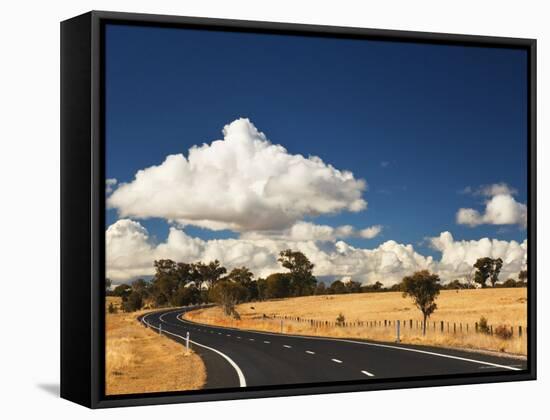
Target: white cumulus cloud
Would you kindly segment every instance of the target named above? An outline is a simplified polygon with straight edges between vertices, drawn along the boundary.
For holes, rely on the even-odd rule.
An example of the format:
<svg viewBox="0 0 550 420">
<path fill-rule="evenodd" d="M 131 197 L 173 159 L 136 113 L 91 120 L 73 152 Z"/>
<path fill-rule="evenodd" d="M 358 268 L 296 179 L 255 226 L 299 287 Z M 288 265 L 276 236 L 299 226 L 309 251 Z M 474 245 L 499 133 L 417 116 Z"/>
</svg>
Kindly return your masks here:
<svg viewBox="0 0 550 420">
<path fill-rule="evenodd" d="M 264 276 L 283 270 L 277 261 L 279 251 L 290 248 L 303 252 L 315 265 L 315 276 L 351 276 L 355 281 L 364 282 L 382 281 L 385 285 L 400 281 L 403 276 L 418 269 L 428 268 L 432 267 L 432 258 L 423 256 L 415 252 L 412 245 L 403 245 L 389 240 L 373 250 L 356 248 L 341 240 L 325 241 L 321 234 L 315 239 L 304 237 L 277 237 L 244 235 L 237 239 L 220 239 L 206 240 L 191 237 L 182 230 L 172 226 L 165 242 L 154 244 L 147 231 L 140 223 L 129 219 L 122 219 L 109 226 L 106 233 L 107 253 L 107 277 L 117 282 L 123 281 L 140 275 L 145 276 L 154 274 L 153 260 L 165 258 L 188 262 L 201 260 L 206 261 L 217 259 L 230 269 L 239 266 L 246 265 L 258 276 Z"/>
<path fill-rule="evenodd" d="M 184 230 L 171 226 L 167 240 L 155 244 L 146 229 L 138 222 L 128 219 L 120 219 L 106 230 L 107 276 L 115 282 L 122 282 L 140 276 L 154 275 L 153 260 L 164 258 L 187 262 L 219 260 L 229 269 L 244 265 L 249 267 L 259 278 L 283 270 L 277 260 L 280 251 L 289 248 L 301 251 L 315 264 L 314 275 L 334 279 L 349 278 L 365 284 L 379 281 L 387 286 L 398 282 L 405 276 L 422 269 L 427 269 L 439 274 L 444 282 L 460 278 L 471 272 L 473 263 L 480 257 L 503 258 L 503 266 L 500 279 L 505 280 L 510 276 L 517 277 L 517 273 L 526 266 L 527 242 L 503 241 L 486 238 L 468 241 L 456 241 L 448 231 L 430 239 L 431 245 L 442 254 L 439 261 L 417 252 L 411 244 L 401 244 L 389 239 L 374 249 L 356 248 L 342 240 L 326 241 L 322 239 L 279 237 L 258 236 L 252 237 L 248 235 L 235 239 L 221 239 L 205 240 L 189 236 Z"/>
<path fill-rule="evenodd" d="M 485 203 L 485 208 L 483 213 L 473 208 L 460 208 L 456 215 L 456 223 L 466 225 L 473 227 L 483 224 L 504 225 L 512 225 L 517 224 L 524 228 L 527 226 L 527 208 L 525 204 L 519 202 L 513 197 L 517 192 L 517 190 L 502 182 L 493 184 L 483 185 L 475 190 L 467 186 L 461 193 L 488 197 Z"/>
<path fill-rule="evenodd" d="M 271 231 L 259 231 L 245 232 L 241 234 L 241 238 L 250 240 L 267 238 L 283 240 L 298 241 L 312 241 L 327 242 L 352 237 L 360 237 L 370 239 L 375 237 L 382 231 L 382 226 L 378 225 L 373 226 L 360 230 L 356 230 L 352 225 L 343 225 L 335 227 L 327 225 L 320 225 L 309 222 L 299 221 L 287 229 Z"/>
<path fill-rule="evenodd" d="M 380 225 L 375 225 L 368 228 L 361 230 L 359 233 L 360 236 L 367 239 L 371 239 L 377 236 L 382 230 L 382 226 Z"/>
<path fill-rule="evenodd" d="M 118 182 L 116 178 L 108 178 L 107 180 L 106 178 L 105 185 L 106 193 L 108 194 L 112 192 L 117 183 Z"/>
<path fill-rule="evenodd" d="M 527 224 L 527 206 L 515 200 L 513 196 L 509 194 L 498 194 L 491 197 L 485 204 L 485 209 L 483 213 L 471 208 L 462 208 L 458 210 L 456 217 L 457 223 L 466 225 L 473 227 L 483 224 L 502 225 L 512 225 L 517 224 L 525 228 Z"/>
<path fill-rule="evenodd" d="M 247 119 L 237 119 L 223 128 L 224 139 L 190 148 L 187 158 L 182 154 L 170 155 L 159 165 L 139 170 L 131 182 L 119 184 L 108 199 L 108 207 L 117 209 L 121 217 L 143 218 L 158 217 L 177 222 L 181 225 L 193 225 L 215 230 L 228 229 L 239 232 L 287 229 L 305 217 L 346 211 L 357 212 L 365 209 L 368 203 L 361 197 L 366 187 L 366 181 L 355 178 L 351 172 L 337 169 L 314 156 L 306 157 L 290 153 L 283 147 L 272 143 Z"/>
<path fill-rule="evenodd" d="M 450 280 L 454 278 L 463 278 L 472 272 L 472 268 L 477 259 L 482 257 L 499 258 L 503 259 L 503 267 L 499 276 L 499 280 L 503 281 L 511 277 L 517 278 L 518 273 L 522 270 L 526 268 L 527 260 L 527 239 L 520 243 L 516 241 L 506 241 L 494 239 L 484 238 L 477 240 L 467 240 L 455 241 L 450 232 L 443 232 L 437 237 L 431 238 L 430 242 L 433 248 L 441 252 L 442 256 L 438 263 L 437 270 L 441 277 Z"/>
</svg>

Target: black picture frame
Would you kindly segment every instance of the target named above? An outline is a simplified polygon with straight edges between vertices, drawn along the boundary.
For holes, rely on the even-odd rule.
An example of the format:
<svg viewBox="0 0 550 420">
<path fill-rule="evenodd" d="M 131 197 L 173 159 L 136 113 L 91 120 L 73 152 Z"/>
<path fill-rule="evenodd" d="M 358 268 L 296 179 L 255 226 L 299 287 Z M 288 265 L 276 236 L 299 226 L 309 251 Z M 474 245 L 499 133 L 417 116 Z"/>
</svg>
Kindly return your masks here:
<svg viewBox="0 0 550 420">
<path fill-rule="evenodd" d="M 536 58 L 536 40 L 509 38 L 294 24 L 95 11 L 61 22 L 61 397 L 91 408 L 97 408 L 296 395 L 499 382 L 531 380 L 536 379 Z M 529 277 L 528 282 L 528 370 L 513 372 L 487 372 L 476 374 L 328 383 L 300 386 L 291 385 L 133 395 L 129 396 L 104 396 L 105 345 L 104 322 L 105 313 L 104 292 L 105 245 L 104 240 L 105 213 L 104 98 L 103 56 L 104 52 L 103 27 L 110 21 L 129 25 L 154 26 L 262 33 L 277 33 L 332 38 L 336 37 L 449 45 L 476 46 L 521 49 L 527 51 L 528 57 L 528 248 Z"/>
</svg>

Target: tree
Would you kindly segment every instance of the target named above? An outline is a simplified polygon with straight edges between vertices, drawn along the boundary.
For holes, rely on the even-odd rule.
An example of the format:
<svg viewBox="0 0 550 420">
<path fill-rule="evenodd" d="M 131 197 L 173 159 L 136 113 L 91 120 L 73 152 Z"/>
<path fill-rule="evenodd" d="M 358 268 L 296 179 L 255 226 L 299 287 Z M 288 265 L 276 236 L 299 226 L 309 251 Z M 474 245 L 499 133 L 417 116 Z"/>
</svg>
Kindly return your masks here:
<svg viewBox="0 0 550 420">
<path fill-rule="evenodd" d="M 512 278 L 508 278 L 502 285 L 502 287 L 509 288 L 513 288 L 517 287 L 517 282 Z"/>
<path fill-rule="evenodd" d="M 372 286 L 372 288 L 374 291 L 378 291 L 382 290 L 383 286 L 383 285 L 380 281 L 376 281 Z"/>
<path fill-rule="evenodd" d="M 284 298 L 290 295 L 290 273 L 275 273 L 270 275 L 266 279 L 266 287 L 265 294 L 267 299 L 280 298 Z"/>
<path fill-rule="evenodd" d="M 182 286 L 185 286 L 191 283 L 196 283 L 199 276 L 199 274 L 196 268 L 196 265 L 191 263 L 191 264 L 187 263 L 179 262 L 176 265 L 176 276 L 178 284 L 178 288 Z"/>
<path fill-rule="evenodd" d="M 258 299 L 258 290 L 257 283 L 253 279 L 253 274 L 248 268 L 243 266 L 243 267 L 233 269 L 228 275 L 227 279 L 238 283 L 242 285 L 247 291 L 247 300 L 254 300 Z"/>
<path fill-rule="evenodd" d="M 196 304 L 200 301 L 200 292 L 196 286 L 192 285 L 188 286 L 184 285 L 181 285 L 173 296 L 171 302 L 175 306 L 186 306 Z"/>
<path fill-rule="evenodd" d="M 361 283 L 351 280 L 345 283 L 346 292 L 349 293 L 357 293 L 361 292 Z"/>
<path fill-rule="evenodd" d="M 396 283 L 389 287 L 390 288 L 384 289 L 386 290 L 394 292 L 398 292 L 403 290 L 402 283 Z"/>
<path fill-rule="evenodd" d="M 235 268 L 228 274 L 227 278 L 233 281 L 240 283 L 240 284 L 245 286 L 251 282 L 253 281 L 253 273 L 246 267 L 244 266 L 239 268 Z"/>
<path fill-rule="evenodd" d="M 131 292 L 131 286 L 130 286 L 126 284 L 122 284 L 115 287 L 112 293 L 115 296 L 122 297 L 120 298 L 125 298 L 129 296 Z"/>
<path fill-rule="evenodd" d="M 178 277 L 178 269 L 177 264 L 175 261 L 168 259 L 154 260 L 155 273 L 152 284 L 151 290 L 154 298 L 158 305 L 162 305 L 169 302 L 172 298 L 173 295 L 178 288 L 179 284 Z"/>
<path fill-rule="evenodd" d="M 221 280 L 215 284 L 209 291 L 209 299 L 221 305 L 225 315 L 230 316 L 238 317 L 238 314 L 235 309 L 235 306 L 246 298 L 247 290 L 239 283 L 229 280 Z"/>
<path fill-rule="evenodd" d="M 338 280 L 335 280 L 330 286 L 328 290 L 329 294 L 343 294 L 347 292 L 346 286 L 345 285 L 342 281 Z"/>
<path fill-rule="evenodd" d="M 267 284 L 266 279 L 262 278 L 258 278 L 256 282 L 258 297 L 259 300 L 263 300 L 267 299 Z"/>
<path fill-rule="evenodd" d="M 474 275 L 474 281 L 479 284 L 480 284 L 482 288 L 486 288 L 486 282 L 489 278 L 493 287 L 498 280 L 498 277 L 503 264 L 502 258 L 493 259 L 488 257 L 479 258 L 474 265 L 476 271 Z"/>
<path fill-rule="evenodd" d="M 142 296 L 146 296 L 148 294 L 149 284 L 144 280 L 142 279 L 138 279 L 133 282 L 131 286 L 133 291 L 135 291 L 142 294 Z"/>
<path fill-rule="evenodd" d="M 106 278 L 105 281 L 105 289 L 106 295 L 109 295 L 112 284 L 112 281 L 108 278 Z"/>
<path fill-rule="evenodd" d="M 447 289 L 451 290 L 455 290 L 464 289 L 466 285 L 462 283 L 459 279 L 455 279 L 447 284 L 445 287 Z"/>
<path fill-rule="evenodd" d="M 370 284 L 362 286 L 361 287 L 361 292 L 367 292 L 365 293 L 374 292 L 379 292 L 385 290 L 383 287 L 383 285 L 380 281 L 376 281 L 374 284 Z"/>
<path fill-rule="evenodd" d="M 141 294 L 135 291 L 132 291 L 125 301 L 123 303 L 123 308 L 125 312 L 132 312 L 141 309 L 143 302 Z"/>
<path fill-rule="evenodd" d="M 200 283 L 200 285 L 205 285 L 209 289 L 227 272 L 226 268 L 221 265 L 220 261 L 215 260 L 205 264 L 200 262 L 195 265 L 195 269 L 197 270 Z"/>
<path fill-rule="evenodd" d="M 423 335 L 426 335 L 426 324 L 429 317 L 437 308 L 435 301 L 440 292 L 439 277 L 435 274 L 433 274 L 426 270 L 422 270 L 414 273 L 413 275 L 404 277 L 402 283 L 403 296 L 406 297 L 408 296 L 412 298 L 416 306 L 419 308 L 423 315 Z"/>
<path fill-rule="evenodd" d="M 323 282 L 319 282 L 316 287 L 315 291 L 315 295 L 324 295 L 327 293 L 327 289 L 325 284 Z"/>
<path fill-rule="evenodd" d="M 284 268 L 290 270 L 291 278 L 291 285 L 290 285 L 292 296 L 298 296 L 309 295 L 313 294 L 317 282 L 315 276 L 312 275 L 314 264 L 301 252 L 288 249 L 280 252 L 278 260 Z"/>
<path fill-rule="evenodd" d="M 472 268 L 464 277 L 464 278 L 466 282 L 466 288 L 470 289 L 474 289 L 475 287 L 475 282 L 476 284 L 475 278 L 474 271 L 475 273 L 475 268 Z"/>
<path fill-rule="evenodd" d="M 523 270 L 519 273 L 518 277 L 520 281 L 525 282 L 526 282 L 528 277 L 528 274 L 527 270 Z"/>
<path fill-rule="evenodd" d="M 496 282 L 498 281 L 498 277 L 500 273 L 501 269 L 503 265 L 503 260 L 500 258 L 496 258 L 498 259 L 493 259 L 493 268 L 492 273 L 490 279 L 492 286 L 493 287 L 495 287 Z"/>
</svg>

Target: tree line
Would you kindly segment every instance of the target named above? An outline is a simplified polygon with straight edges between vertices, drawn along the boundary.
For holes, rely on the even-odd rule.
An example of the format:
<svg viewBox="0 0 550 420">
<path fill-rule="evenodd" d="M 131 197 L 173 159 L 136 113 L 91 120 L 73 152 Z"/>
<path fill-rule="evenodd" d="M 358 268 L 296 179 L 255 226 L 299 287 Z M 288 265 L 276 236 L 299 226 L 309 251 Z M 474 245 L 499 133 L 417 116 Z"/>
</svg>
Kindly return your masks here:
<svg viewBox="0 0 550 420">
<path fill-rule="evenodd" d="M 228 273 L 217 259 L 208 263 L 200 262 L 186 263 L 165 259 L 154 261 L 155 273 L 150 281 L 139 279 L 130 284 L 117 285 L 112 291 L 110 279 L 106 279 L 106 294 L 122 297 L 122 309 L 127 312 L 141 309 L 147 301 L 150 307 L 177 306 L 210 303 L 219 303 L 226 314 L 237 316 L 234 308 L 240 302 L 310 295 L 316 292 L 317 280 L 313 273 L 314 264 L 301 252 L 288 249 L 280 252 L 278 261 L 288 272 L 274 273 L 265 278 L 254 279 L 253 273 L 246 266 L 235 268 Z M 112 312 L 116 310 L 114 306 L 107 308 Z"/>
<path fill-rule="evenodd" d="M 439 277 L 426 271 L 421 271 L 405 278 L 399 283 L 385 288 L 379 280 L 373 284 L 365 285 L 352 280 L 347 281 L 335 280 L 328 286 L 323 282 L 318 282 L 313 273 L 314 265 L 302 252 L 287 249 L 280 252 L 278 262 L 289 271 L 273 273 L 265 278 L 254 279 L 254 274 L 245 266 L 235 268 L 228 272 L 219 261 L 187 263 L 164 259 L 154 261 L 155 273 L 150 281 L 139 279 L 130 284 L 121 284 L 111 289 L 111 282 L 106 279 L 106 294 L 122 297 L 122 310 L 129 312 L 141 309 L 143 307 L 182 306 L 211 303 L 219 304 L 228 316 L 239 317 L 234 307 L 241 302 L 314 295 L 332 295 L 350 293 L 371 293 L 399 291 L 411 296 L 419 295 L 411 284 L 411 278 L 428 278 L 429 282 L 423 285 L 428 290 L 437 290 L 437 295 L 441 289 L 466 289 L 480 287 L 487 287 L 489 283 L 494 287 L 522 287 L 526 285 L 527 270 L 520 272 L 518 280 L 509 279 L 502 283 L 496 283 L 502 267 L 502 259 L 480 258 L 474 263 L 472 272 L 464 281 L 457 279 L 443 286 L 439 282 Z M 423 301 L 417 304 L 427 318 L 436 308 L 430 310 L 428 302 Z M 113 313 L 116 308 L 111 304 L 108 309 Z"/>
</svg>

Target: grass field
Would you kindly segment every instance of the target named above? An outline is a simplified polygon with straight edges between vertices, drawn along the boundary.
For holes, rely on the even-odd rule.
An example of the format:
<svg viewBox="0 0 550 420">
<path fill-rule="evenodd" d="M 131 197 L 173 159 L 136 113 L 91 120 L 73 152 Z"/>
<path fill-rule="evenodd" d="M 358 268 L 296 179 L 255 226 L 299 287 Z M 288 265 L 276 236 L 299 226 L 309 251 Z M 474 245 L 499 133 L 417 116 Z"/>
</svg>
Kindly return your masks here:
<svg viewBox="0 0 550 420">
<path fill-rule="evenodd" d="M 350 327 L 332 326 L 313 326 L 309 323 L 283 320 L 282 324 L 284 333 L 338 337 L 361 338 L 383 341 L 395 341 L 396 336 L 394 320 L 402 320 L 401 341 L 407 343 L 490 350 L 519 355 L 526 355 L 527 299 L 526 288 L 501 288 L 476 290 L 442 291 L 437 300 L 438 308 L 429 321 L 427 335 L 423 337 L 420 328 L 416 329 L 417 321 L 421 321 L 421 313 L 413 304 L 410 298 L 403 298 L 401 293 L 397 292 L 313 296 L 241 304 L 236 308 L 242 319 L 237 320 L 224 316 L 220 308 L 216 307 L 189 312 L 186 317 L 191 320 L 212 324 L 239 328 L 281 332 L 281 320 L 275 317 L 297 317 L 322 321 L 334 322 L 340 313 L 344 315 L 346 322 L 369 321 L 378 321 L 382 323 L 381 327 L 360 326 Z M 511 339 L 503 339 L 493 335 L 475 333 L 474 325 L 482 316 L 487 318 L 489 324 L 494 326 L 503 325 L 514 328 L 515 334 Z M 462 331 L 453 332 L 452 323 L 463 324 Z M 518 326 L 522 326 L 524 333 L 521 338 L 517 336 Z M 440 320 L 445 322 L 445 332 L 440 331 Z M 392 322 L 392 326 L 383 327 L 384 320 Z M 412 329 L 408 328 L 411 318 L 414 326 Z M 447 321 L 452 328 L 447 332 Z M 407 326 L 403 327 L 403 321 L 407 321 Z M 465 324 L 469 324 L 467 334 Z M 436 322 L 435 331 L 432 325 Z"/>
<path fill-rule="evenodd" d="M 142 326 L 136 319 L 140 312 L 128 313 L 119 313 L 113 314 L 106 313 L 106 394 L 111 395 L 200 389 L 206 381 L 206 370 L 200 357 L 191 351 L 187 353 L 183 346 Z M 120 306 L 120 298 L 107 297 L 107 308 L 111 301 L 115 306 Z"/>
</svg>

